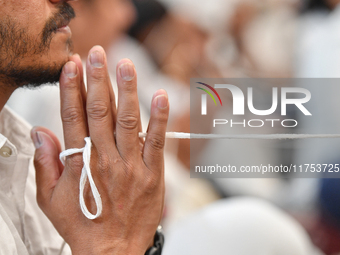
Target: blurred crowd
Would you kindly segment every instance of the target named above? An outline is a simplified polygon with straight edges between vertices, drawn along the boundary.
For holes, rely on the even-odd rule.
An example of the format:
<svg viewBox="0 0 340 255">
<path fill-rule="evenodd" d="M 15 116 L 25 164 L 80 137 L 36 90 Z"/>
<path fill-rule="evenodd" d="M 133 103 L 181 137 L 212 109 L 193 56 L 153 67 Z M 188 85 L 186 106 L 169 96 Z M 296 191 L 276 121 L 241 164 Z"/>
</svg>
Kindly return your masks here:
<svg viewBox="0 0 340 255">
<path fill-rule="evenodd" d="M 190 132 L 190 107 L 190 78 L 340 78 L 340 0 L 112 0 L 83 0 L 72 2 L 78 17 L 70 23 L 75 51 L 84 59 L 93 45 L 102 45 L 108 53 L 108 62 L 115 92 L 115 65 L 122 58 L 130 58 L 135 64 L 138 75 L 138 86 L 142 120 L 148 119 L 152 95 L 158 88 L 167 90 L 170 102 L 170 123 L 167 131 Z M 165 166 L 167 189 L 163 224 L 170 239 L 166 241 L 165 254 L 254 254 L 273 254 L 300 255 L 324 254 L 329 255 L 340 254 L 340 184 L 337 180 L 292 178 L 280 175 L 273 179 L 190 179 L 190 154 L 197 155 L 219 145 L 217 141 L 205 142 L 195 148 L 190 148 L 190 140 L 168 140 Z M 305 140 L 294 142 L 274 142 L 270 144 L 259 141 L 244 143 L 237 141 L 230 143 L 230 151 L 222 151 L 217 156 L 230 157 L 231 162 L 239 160 L 238 155 L 245 147 L 254 153 L 247 159 L 251 162 L 268 158 L 275 164 L 297 164 L 315 159 L 322 162 L 340 163 L 340 140 Z M 7 104 L 33 125 L 45 126 L 55 132 L 62 142 L 63 138 L 59 109 L 59 88 L 47 86 L 36 90 L 17 89 Z M 329 98 L 320 87 L 316 102 L 329 101 L 334 109 L 340 109 L 340 101 L 336 96 L 340 90 L 340 86 L 333 89 L 334 98 Z M 304 133 L 322 133 L 322 127 L 307 122 L 301 124 Z M 319 122 L 330 123 L 340 131 L 340 116 L 336 122 L 326 115 Z M 322 111 L 322 104 L 310 106 Z M 143 121 L 143 131 L 147 129 L 147 122 Z"/>
</svg>

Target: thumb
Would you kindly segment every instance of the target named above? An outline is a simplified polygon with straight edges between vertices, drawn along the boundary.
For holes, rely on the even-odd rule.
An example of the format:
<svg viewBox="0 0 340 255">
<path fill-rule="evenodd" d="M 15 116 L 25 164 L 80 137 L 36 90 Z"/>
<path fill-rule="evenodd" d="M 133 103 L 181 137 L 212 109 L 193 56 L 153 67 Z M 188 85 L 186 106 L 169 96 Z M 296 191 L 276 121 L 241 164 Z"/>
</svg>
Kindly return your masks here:
<svg viewBox="0 0 340 255">
<path fill-rule="evenodd" d="M 31 132 L 31 137 L 33 141 L 36 148 L 34 159 L 34 163 L 36 171 L 37 195 L 37 200 L 40 207 L 43 208 L 45 204 L 49 201 L 52 195 L 54 189 L 59 179 L 62 172 L 61 165 L 59 160 L 59 156 L 60 150 L 50 135 L 43 131 L 39 128 L 33 128 Z"/>
</svg>

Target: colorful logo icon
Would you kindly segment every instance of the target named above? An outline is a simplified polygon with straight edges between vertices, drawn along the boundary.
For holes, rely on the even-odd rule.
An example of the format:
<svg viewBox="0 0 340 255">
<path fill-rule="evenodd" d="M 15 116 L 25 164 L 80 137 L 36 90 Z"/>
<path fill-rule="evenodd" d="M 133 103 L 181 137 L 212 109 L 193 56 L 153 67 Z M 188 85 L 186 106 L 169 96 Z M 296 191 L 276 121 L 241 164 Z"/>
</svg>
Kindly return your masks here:
<svg viewBox="0 0 340 255">
<path fill-rule="evenodd" d="M 221 105 L 222 107 L 222 102 L 220 97 L 216 90 L 211 86 L 207 84 L 201 82 L 197 82 L 197 83 L 207 87 L 208 88 L 215 93 L 218 98 Z M 196 88 L 204 91 L 206 92 L 206 93 L 210 95 L 210 96 L 213 100 L 216 106 L 217 106 L 217 103 L 212 93 L 209 91 L 200 87 L 198 87 Z"/>
</svg>

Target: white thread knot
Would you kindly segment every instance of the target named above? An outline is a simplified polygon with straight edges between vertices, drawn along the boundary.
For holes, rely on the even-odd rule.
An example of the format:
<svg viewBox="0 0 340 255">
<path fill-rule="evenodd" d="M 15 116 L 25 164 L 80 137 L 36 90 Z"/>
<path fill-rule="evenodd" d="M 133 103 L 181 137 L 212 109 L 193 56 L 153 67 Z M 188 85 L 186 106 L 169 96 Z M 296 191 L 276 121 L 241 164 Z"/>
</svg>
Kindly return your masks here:
<svg viewBox="0 0 340 255">
<path fill-rule="evenodd" d="M 99 193 L 92 176 L 90 166 L 91 151 L 92 143 L 90 137 L 87 137 L 84 139 L 86 143 L 84 148 L 78 149 L 69 149 L 64 151 L 60 153 L 60 159 L 64 166 L 65 162 L 64 157 L 72 155 L 78 153 L 83 153 L 83 166 L 81 175 L 80 179 L 79 190 L 79 200 L 81 209 L 83 213 L 87 218 L 92 220 L 97 218 L 101 215 L 102 211 L 102 201 Z M 95 215 L 89 212 L 88 208 L 86 206 L 84 199 L 84 188 L 88 177 L 91 189 L 97 208 L 97 212 Z"/>
</svg>

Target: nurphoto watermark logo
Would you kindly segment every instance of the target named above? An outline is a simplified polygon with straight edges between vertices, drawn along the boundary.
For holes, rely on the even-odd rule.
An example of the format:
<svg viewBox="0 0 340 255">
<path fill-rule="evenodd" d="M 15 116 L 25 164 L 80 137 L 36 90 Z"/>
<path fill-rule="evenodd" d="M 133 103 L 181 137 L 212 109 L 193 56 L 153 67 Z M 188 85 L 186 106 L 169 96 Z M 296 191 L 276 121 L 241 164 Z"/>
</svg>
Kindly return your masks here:
<svg viewBox="0 0 340 255">
<path fill-rule="evenodd" d="M 221 79 L 193 78 L 190 85 L 190 133 L 201 134 L 216 138 L 203 140 L 190 139 L 190 169 L 191 177 L 209 178 L 317 178 L 330 174 L 326 178 L 340 178 L 340 139 L 331 138 L 285 139 L 288 137 L 323 134 L 340 134 L 340 102 L 336 95 L 340 94 L 340 79 L 261 79 L 253 78 Z"/>
<path fill-rule="evenodd" d="M 233 101 L 232 110 L 232 115 L 245 115 L 245 107 L 248 107 L 249 112 L 257 116 L 270 116 L 277 110 L 280 102 L 281 116 L 287 116 L 287 105 L 295 105 L 305 116 L 312 116 L 309 110 L 303 105 L 311 100 L 311 92 L 305 88 L 289 87 L 283 87 L 281 88 L 273 87 L 271 96 L 272 104 L 269 109 L 256 109 L 254 105 L 254 100 L 253 87 L 248 87 L 246 95 L 243 92 L 238 86 L 229 84 L 215 84 L 212 86 L 202 82 L 195 82 L 204 86 L 211 90 L 211 92 L 208 90 L 200 87 L 196 87 L 204 92 L 201 96 L 201 115 L 207 115 L 207 96 L 208 94 L 216 106 L 218 105 L 213 94 L 218 98 L 221 106 L 223 106 L 220 95 L 216 89 L 218 89 L 222 95 L 222 93 L 230 93 Z M 280 122 L 281 126 L 286 128 L 295 127 L 299 124 L 296 119 L 268 119 L 263 120 L 261 119 L 250 119 L 248 120 L 244 119 L 241 123 L 226 119 L 213 119 L 213 125 L 214 129 L 218 125 L 225 125 L 230 124 L 230 127 L 235 127 L 241 125 L 244 127 L 247 125 L 250 127 L 255 128 L 263 127 L 267 121 L 273 128 L 276 122 Z M 297 95 L 303 96 L 301 98 L 293 98 Z M 279 97 L 279 89 L 281 97 Z"/>
</svg>

